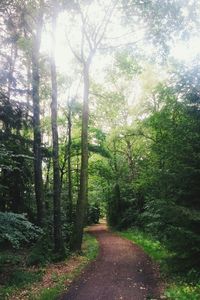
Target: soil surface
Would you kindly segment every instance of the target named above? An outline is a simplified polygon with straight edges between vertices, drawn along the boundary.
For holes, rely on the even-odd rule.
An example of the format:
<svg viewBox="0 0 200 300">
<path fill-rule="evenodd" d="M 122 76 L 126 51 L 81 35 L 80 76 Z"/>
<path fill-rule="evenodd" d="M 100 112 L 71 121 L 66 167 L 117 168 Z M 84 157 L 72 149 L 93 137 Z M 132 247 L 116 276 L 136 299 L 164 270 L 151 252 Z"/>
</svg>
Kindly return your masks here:
<svg viewBox="0 0 200 300">
<path fill-rule="evenodd" d="M 96 237 L 100 246 L 100 252 L 98 258 L 85 269 L 79 277 L 75 280 L 66 294 L 62 295 L 61 300 L 122 300 L 120 299 L 127 300 L 152 300 L 163 299 L 160 297 L 161 291 L 161 284 L 157 267 L 152 262 L 150 258 L 142 251 L 140 247 L 127 240 L 120 237 L 110 232 L 107 228 L 105 224 L 99 224 L 94 226 L 91 226 L 88 232 Z"/>
</svg>

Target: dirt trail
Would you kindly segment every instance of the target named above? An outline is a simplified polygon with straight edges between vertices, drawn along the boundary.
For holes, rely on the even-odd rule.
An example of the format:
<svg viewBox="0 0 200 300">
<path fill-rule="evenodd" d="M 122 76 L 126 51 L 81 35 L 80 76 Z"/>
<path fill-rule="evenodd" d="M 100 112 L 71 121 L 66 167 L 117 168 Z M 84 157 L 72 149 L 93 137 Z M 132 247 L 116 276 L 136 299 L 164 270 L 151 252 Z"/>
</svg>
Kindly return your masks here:
<svg viewBox="0 0 200 300">
<path fill-rule="evenodd" d="M 101 224 L 90 227 L 89 232 L 95 235 L 100 245 L 100 252 L 98 257 L 81 275 L 72 285 L 67 293 L 63 295 L 60 299 L 65 300 L 128 300 L 137 300 L 150 299 L 155 300 L 160 299 L 160 284 L 158 272 L 148 256 L 136 245 L 108 231 L 105 224 Z"/>
</svg>

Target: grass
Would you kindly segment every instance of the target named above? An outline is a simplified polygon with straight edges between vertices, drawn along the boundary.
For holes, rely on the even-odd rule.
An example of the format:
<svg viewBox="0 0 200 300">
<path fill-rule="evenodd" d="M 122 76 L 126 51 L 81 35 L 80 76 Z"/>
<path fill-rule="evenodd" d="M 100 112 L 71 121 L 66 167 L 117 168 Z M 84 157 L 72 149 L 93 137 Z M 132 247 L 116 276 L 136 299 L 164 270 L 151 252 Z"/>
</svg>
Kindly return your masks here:
<svg viewBox="0 0 200 300">
<path fill-rule="evenodd" d="M 142 247 L 144 251 L 148 253 L 153 259 L 154 260 L 158 262 L 162 262 L 163 261 L 171 255 L 167 249 L 157 240 L 156 240 L 152 237 L 146 233 L 136 229 L 134 230 L 129 230 L 122 232 L 118 233 L 122 236 L 134 242 Z"/>
<path fill-rule="evenodd" d="M 165 291 L 165 295 L 167 299 L 174 300 L 200 300 L 200 283 L 199 279 L 195 279 L 193 278 L 198 277 L 196 272 L 194 270 L 188 274 L 183 273 L 178 275 L 173 271 L 176 269 L 176 264 L 175 257 L 174 253 L 170 252 L 163 244 L 154 238 L 149 234 L 141 231 L 137 229 L 129 229 L 129 230 L 118 232 L 119 235 L 128 239 L 134 242 L 140 246 L 155 262 L 159 263 L 162 277 L 167 281 L 167 286 Z M 170 258 L 173 262 L 173 266 L 170 262 Z"/>
</svg>

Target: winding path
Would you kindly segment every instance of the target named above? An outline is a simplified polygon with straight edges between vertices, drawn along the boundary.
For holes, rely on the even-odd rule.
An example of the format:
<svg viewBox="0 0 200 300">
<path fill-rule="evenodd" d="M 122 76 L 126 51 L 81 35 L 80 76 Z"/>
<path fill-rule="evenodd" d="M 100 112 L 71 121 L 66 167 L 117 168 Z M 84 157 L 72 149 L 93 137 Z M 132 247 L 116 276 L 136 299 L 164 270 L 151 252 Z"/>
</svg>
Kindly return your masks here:
<svg viewBox="0 0 200 300">
<path fill-rule="evenodd" d="M 89 232 L 95 236 L 99 242 L 100 248 L 100 252 L 98 258 L 86 268 L 79 278 L 74 281 L 67 293 L 63 295 L 60 299 L 65 300 L 122 300 L 144 300 L 142 299 L 155 300 L 160 299 L 160 282 L 158 272 L 148 256 L 141 250 L 141 248 L 129 241 L 109 232 L 105 224 L 99 224 L 90 227 Z"/>
</svg>

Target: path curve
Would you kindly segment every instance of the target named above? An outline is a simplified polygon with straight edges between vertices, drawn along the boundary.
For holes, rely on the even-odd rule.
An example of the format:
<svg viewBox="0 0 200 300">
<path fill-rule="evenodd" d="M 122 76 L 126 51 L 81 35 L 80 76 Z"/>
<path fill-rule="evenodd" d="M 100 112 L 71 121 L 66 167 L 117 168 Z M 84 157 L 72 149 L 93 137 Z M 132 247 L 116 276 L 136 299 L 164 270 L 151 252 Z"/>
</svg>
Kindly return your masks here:
<svg viewBox="0 0 200 300">
<path fill-rule="evenodd" d="M 131 242 L 112 233 L 108 230 L 105 224 L 99 224 L 89 227 L 91 228 L 87 231 L 96 237 L 100 246 L 100 252 L 98 258 L 86 268 L 70 287 L 69 291 L 60 298 L 60 300 L 139 300 L 155 300 L 160 299 L 160 282 L 157 269 L 146 254 L 141 249 L 141 248 Z"/>
</svg>

